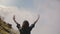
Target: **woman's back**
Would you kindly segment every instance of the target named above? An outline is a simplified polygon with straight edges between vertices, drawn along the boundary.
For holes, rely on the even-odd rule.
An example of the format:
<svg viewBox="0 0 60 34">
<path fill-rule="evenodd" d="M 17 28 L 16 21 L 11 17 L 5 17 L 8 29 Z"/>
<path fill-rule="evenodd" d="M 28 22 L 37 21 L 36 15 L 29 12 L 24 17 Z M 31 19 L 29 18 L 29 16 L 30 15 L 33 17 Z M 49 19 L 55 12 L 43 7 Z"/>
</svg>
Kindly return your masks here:
<svg viewBox="0 0 60 34">
<path fill-rule="evenodd" d="M 20 30 L 20 34 L 30 34 L 30 32 L 29 28 L 25 29 L 20 29 L 19 32 Z"/>
<path fill-rule="evenodd" d="M 31 31 L 34 26 L 34 24 L 31 25 L 31 26 L 27 28 L 23 28 L 19 29 L 20 33 L 21 34 L 30 34 Z"/>
</svg>

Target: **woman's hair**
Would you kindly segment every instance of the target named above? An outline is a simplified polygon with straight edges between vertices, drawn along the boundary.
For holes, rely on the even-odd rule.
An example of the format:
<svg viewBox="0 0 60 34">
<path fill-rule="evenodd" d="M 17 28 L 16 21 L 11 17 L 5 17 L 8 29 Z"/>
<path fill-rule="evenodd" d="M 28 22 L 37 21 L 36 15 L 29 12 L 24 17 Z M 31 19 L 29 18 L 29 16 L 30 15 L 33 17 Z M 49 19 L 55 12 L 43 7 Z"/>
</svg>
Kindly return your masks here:
<svg viewBox="0 0 60 34">
<path fill-rule="evenodd" d="M 26 28 L 29 27 L 29 22 L 26 20 L 25 20 L 22 25 L 22 28 Z"/>
</svg>

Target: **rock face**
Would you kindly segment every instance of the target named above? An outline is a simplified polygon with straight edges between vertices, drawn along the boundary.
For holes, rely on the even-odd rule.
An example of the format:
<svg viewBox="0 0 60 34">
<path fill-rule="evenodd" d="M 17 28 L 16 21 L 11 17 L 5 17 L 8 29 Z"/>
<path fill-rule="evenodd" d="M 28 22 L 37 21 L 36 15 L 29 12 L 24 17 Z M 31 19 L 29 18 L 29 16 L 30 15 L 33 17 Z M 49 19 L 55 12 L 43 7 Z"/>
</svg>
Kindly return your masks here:
<svg viewBox="0 0 60 34">
<path fill-rule="evenodd" d="M 18 32 L 15 32 L 17 31 L 13 29 L 11 24 L 7 23 L 1 19 L 1 16 L 0 19 L 0 34 L 18 34 Z"/>
</svg>

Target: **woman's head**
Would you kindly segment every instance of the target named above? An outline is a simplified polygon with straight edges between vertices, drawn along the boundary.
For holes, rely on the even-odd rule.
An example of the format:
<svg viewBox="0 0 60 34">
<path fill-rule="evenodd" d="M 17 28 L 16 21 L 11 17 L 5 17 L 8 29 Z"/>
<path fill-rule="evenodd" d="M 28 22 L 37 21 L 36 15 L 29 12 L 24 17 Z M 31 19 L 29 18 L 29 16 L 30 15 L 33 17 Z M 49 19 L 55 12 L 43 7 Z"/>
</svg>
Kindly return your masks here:
<svg viewBox="0 0 60 34">
<path fill-rule="evenodd" d="M 26 28 L 29 27 L 29 22 L 26 20 L 25 20 L 22 25 L 22 28 Z"/>
</svg>

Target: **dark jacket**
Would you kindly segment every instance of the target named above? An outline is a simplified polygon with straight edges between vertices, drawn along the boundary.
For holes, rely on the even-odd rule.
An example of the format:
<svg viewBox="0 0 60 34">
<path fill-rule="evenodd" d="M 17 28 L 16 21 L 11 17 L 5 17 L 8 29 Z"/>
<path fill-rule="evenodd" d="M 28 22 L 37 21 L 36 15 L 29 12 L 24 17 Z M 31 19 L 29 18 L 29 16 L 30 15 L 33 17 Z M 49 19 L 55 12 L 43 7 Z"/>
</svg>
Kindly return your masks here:
<svg viewBox="0 0 60 34">
<path fill-rule="evenodd" d="M 31 31 L 34 26 L 34 24 L 33 24 L 27 28 L 25 29 L 21 28 L 19 23 L 18 25 L 17 23 L 17 27 L 20 33 L 21 34 L 30 34 Z"/>
</svg>

